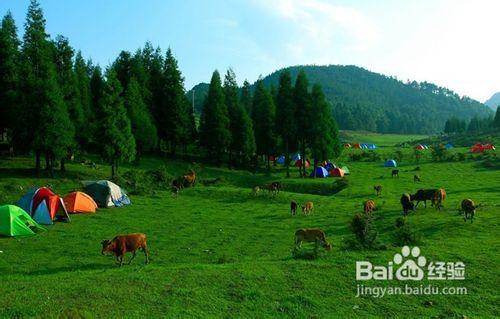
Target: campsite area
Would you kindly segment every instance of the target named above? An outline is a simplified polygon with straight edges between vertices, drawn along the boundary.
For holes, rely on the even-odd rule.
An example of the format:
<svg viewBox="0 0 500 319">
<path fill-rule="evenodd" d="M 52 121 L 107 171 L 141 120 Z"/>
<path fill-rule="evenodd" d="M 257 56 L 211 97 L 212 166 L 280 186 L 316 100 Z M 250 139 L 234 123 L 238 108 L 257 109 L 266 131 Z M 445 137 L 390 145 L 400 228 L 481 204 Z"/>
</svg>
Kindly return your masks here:
<svg viewBox="0 0 500 319">
<path fill-rule="evenodd" d="M 184 189 L 177 197 L 164 189 L 155 189 L 152 194 L 130 195 L 131 205 L 118 208 L 99 208 L 95 214 L 73 214 L 69 223 L 57 222 L 33 237 L 0 238 L 0 317 L 66 317 L 70 318 L 105 317 L 215 317 L 225 312 L 229 317 L 371 317 L 497 317 L 498 257 L 498 213 L 500 171 L 483 167 L 480 161 L 468 159 L 460 162 L 433 162 L 426 153 L 418 164 L 410 157 L 413 148 L 402 149 L 409 159 L 399 162 L 400 178 L 391 178 L 390 169 L 383 167 L 383 161 L 367 162 L 348 162 L 348 154 L 361 150 L 346 150 L 339 160 L 349 165 L 348 187 L 333 195 L 328 195 L 336 178 L 298 178 L 298 173 L 292 169 L 292 178 L 285 180 L 282 166 L 274 166 L 270 176 L 197 164 L 199 182 L 194 187 Z M 376 264 L 386 264 L 401 248 L 395 241 L 394 220 L 402 215 L 399 199 L 402 192 L 414 193 L 417 188 L 445 188 L 448 194 L 442 210 L 420 206 L 407 217 L 412 226 L 422 236 L 418 246 L 429 260 L 460 260 L 466 264 L 466 280 L 450 284 L 467 287 L 468 295 L 356 297 L 355 261 L 369 260 Z M 109 166 L 101 165 L 96 169 L 78 163 L 68 164 L 68 171 L 63 178 L 32 177 L 32 158 L 0 158 L 0 191 L 2 203 L 14 203 L 32 186 L 50 185 L 56 193 L 65 194 L 82 187 L 79 181 L 109 178 Z M 130 265 L 117 267 L 112 256 L 101 256 L 100 242 L 116 235 L 143 231 L 148 237 L 151 263 L 146 266 L 141 252 Z M 353 236 L 350 225 L 354 214 L 363 211 L 362 202 L 370 198 L 376 201 L 375 222 L 384 250 L 357 250 L 345 248 L 345 241 Z M 294 231 L 304 227 L 322 228 L 333 247 L 331 251 L 321 250 L 316 258 L 311 256 L 312 244 L 305 244 L 301 255 L 293 257 Z M 194 167 L 186 162 L 145 157 L 139 167 L 128 166 L 122 171 L 145 171 L 162 167 L 175 177 Z M 463 198 L 471 198 L 483 206 L 477 211 L 474 223 L 464 222 L 458 208 Z M 288 209 L 291 199 L 301 203 L 312 200 L 316 207 L 313 214 L 291 216 Z M 282 181 L 284 190 L 275 196 L 263 192 L 253 197 L 252 187 L 276 180 Z M 382 157 L 395 151 L 397 147 L 383 146 L 376 150 Z M 421 183 L 412 181 L 416 166 L 420 167 Z M 384 185 L 381 197 L 375 197 L 374 184 Z M 386 144 L 383 136 L 371 135 L 375 143 Z M 431 282 L 439 287 L 450 282 Z M 456 148 L 454 152 L 468 152 L 465 148 Z M 400 141 L 405 141 L 407 136 L 399 136 Z"/>
</svg>

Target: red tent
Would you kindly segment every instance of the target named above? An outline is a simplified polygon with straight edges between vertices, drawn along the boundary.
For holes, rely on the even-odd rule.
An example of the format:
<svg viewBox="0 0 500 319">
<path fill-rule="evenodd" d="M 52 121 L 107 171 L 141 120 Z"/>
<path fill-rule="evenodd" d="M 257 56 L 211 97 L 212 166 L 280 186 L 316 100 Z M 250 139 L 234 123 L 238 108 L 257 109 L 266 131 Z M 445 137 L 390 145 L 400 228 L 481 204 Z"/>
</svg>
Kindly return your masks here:
<svg viewBox="0 0 500 319">
<path fill-rule="evenodd" d="M 36 192 L 33 198 L 32 207 L 32 211 L 34 212 L 38 206 L 43 200 L 47 200 L 47 206 L 49 206 L 48 198 L 55 195 L 56 194 L 49 189 L 50 188 L 44 187 L 40 187 Z"/>
<path fill-rule="evenodd" d="M 352 146 L 352 147 L 357 149 L 361 149 L 361 145 L 358 143 L 357 143 Z"/>
<path fill-rule="evenodd" d="M 351 148 L 352 147 L 351 144 L 347 143 L 345 143 L 344 146 L 344 148 Z"/>
<path fill-rule="evenodd" d="M 337 177 L 343 177 L 345 173 L 344 172 L 342 169 L 338 168 L 336 168 L 332 169 L 329 173 L 330 173 L 330 176 Z"/>
<path fill-rule="evenodd" d="M 486 150 L 495 150 L 495 146 L 491 144 L 485 144 L 484 146 L 483 144 L 483 149 Z"/>
<path fill-rule="evenodd" d="M 478 143 L 474 145 L 473 145 L 470 150 L 473 153 L 481 153 L 485 151 L 486 150 L 495 150 L 495 146 L 491 144 L 482 144 Z"/>
<path fill-rule="evenodd" d="M 301 167 L 302 165 L 302 160 L 298 160 L 296 161 L 294 166 L 297 167 Z M 308 168 L 310 167 L 310 162 L 307 158 L 305 162 L 305 167 Z"/>
<path fill-rule="evenodd" d="M 426 148 L 424 145 L 420 144 L 416 146 L 415 149 L 418 150 L 425 150 Z"/>
<path fill-rule="evenodd" d="M 52 220 L 55 218 L 58 212 L 65 217 L 69 218 L 65 207 L 62 199 L 57 195 L 52 192 L 49 188 L 45 187 L 40 187 L 36 192 L 33 198 L 33 202 L 32 211 L 35 212 L 39 204 L 44 200 L 49 211 L 49 214 Z"/>
</svg>

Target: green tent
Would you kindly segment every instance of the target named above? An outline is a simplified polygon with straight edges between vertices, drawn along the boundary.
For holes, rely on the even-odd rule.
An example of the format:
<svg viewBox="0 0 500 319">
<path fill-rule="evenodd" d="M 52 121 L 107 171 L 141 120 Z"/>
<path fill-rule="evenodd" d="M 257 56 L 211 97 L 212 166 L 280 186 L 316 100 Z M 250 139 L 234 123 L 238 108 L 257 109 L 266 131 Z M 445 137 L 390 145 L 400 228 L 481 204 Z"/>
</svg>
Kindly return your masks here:
<svg viewBox="0 0 500 319">
<path fill-rule="evenodd" d="M 0 236 L 30 236 L 35 234 L 35 232 L 45 229 L 40 226 L 21 208 L 17 206 L 11 205 L 0 206 Z"/>
<path fill-rule="evenodd" d="M 350 172 L 347 166 L 342 166 L 341 169 L 343 170 L 345 175 L 349 175 L 350 173 Z"/>
</svg>

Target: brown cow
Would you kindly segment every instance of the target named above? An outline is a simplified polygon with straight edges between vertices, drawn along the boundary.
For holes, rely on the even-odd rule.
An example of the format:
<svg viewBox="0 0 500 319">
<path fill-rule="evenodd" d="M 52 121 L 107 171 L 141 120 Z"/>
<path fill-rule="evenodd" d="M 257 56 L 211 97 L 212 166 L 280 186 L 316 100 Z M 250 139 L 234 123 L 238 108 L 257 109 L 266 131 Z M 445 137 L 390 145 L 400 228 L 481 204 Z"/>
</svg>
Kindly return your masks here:
<svg viewBox="0 0 500 319">
<path fill-rule="evenodd" d="M 394 169 L 393 171 L 392 169 L 391 177 L 394 178 L 392 177 L 397 176 L 399 179 L 399 171 L 398 169 Z"/>
<path fill-rule="evenodd" d="M 466 222 L 469 214 L 470 214 L 471 224 L 473 221 L 474 215 L 475 213 L 475 209 L 479 206 L 476 206 L 472 199 L 464 199 L 461 204 L 461 210 L 463 211 L 464 217 L 464 222 Z"/>
<path fill-rule="evenodd" d="M 376 206 L 375 202 L 372 200 L 368 200 L 364 202 L 364 213 L 366 214 L 370 214 L 375 210 Z"/>
<path fill-rule="evenodd" d="M 192 170 L 190 170 L 188 174 L 184 175 L 183 174 L 183 178 L 184 184 L 190 187 L 194 186 L 194 185 L 196 181 L 196 173 Z"/>
<path fill-rule="evenodd" d="M 310 214 L 314 212 L 314 207 L 313 202 L 307 202 L 303 205 L 302 206 L 302 210 L 305 215 L 306 215 Z"/>
<path fill-rule="evenodd" d="M 436 207 L 436 209 L 440 210 L 442 206 L 442 202 L 444 202 L 446 198 L 446 193 L 445 189 L 438 189 L 434 194 L 432 201 L 432 205 Z"/>
<path fill-rule="evenodd" d="M 411 195 L 411 201 L 417 201 L 415 208 L 417 208 L 418 204 L 422 201 L 424 201 L 424 205 L 426 208 L 426 203 L 429 199 L 433 205 L 433 198 L 435 197 L 435 193 L 439 190 L 437 189 L 419 189 L 415 194 Z"/>
<path fill-rule="evenodd" d="M 295 232 L 295 243 L 294 252 L 301 248 L 303 242 L 314 242 L 316 245 L 316 249 L 320 244 L 327 250 L 331 250 L 331 245 L 326 239 L 326 237 L 323 231 L 319 229 L 300 229 Z"/>
<path fill-rule="evenodd" d="M 411 195 L 405 193 L 401 195 L 400 201 L 401 205 L 402 205 L 404 216 L 408 215 L 409 210 L 414 210 L 415 204 L 412 202 Z"/>
<path fill-rule="evenodd" d="M 279 192 L 278 190 L 278 186 L 276 184 L 272 183 L 270 184 L 266 184 L 261 187 L 261 189 L 264 189 L 268 191 L 269 193 L 270 194 L 275 195 Z"/>
<path fill-rule="evenodd" d="M 376 192 L 377 196 L 380 196 L 382 191 L 382 185 L 376 185 L 375 184 L 374 189 Z"/>
<path fill-rule="evenodd" d="M 132 252 L 132 257 L 128 264 L 130 264 L 135 257 L 137 249 L 141 249 L 143 251 L 146 257 L 146 264 L 149 263 L 149 253 L 147 247 L 147 242 L 146 235 L 142 233 L 136 233 L 132 234 L 124 235 L 119 235 L 115 237 L 111 240 L 104 240 L 101 242 L 102 246 L 102 254 L 111 253 L 115 255 L 120 266 L 122 266 L 123 262 L 124 255 L 128 252 Z"/>
<path fill-rule="evenodd" d="M 421 182 L 420 176 L 416 174 L 414 176 L 414 182 Z"/>
<path fill-rule="evenodd" d="M 290 210 L 292 215 L 296 215 L 297 210 L 298 206 L 297 202 L 295 201 L 291 201 L 290 206 Z"/>
</svg>

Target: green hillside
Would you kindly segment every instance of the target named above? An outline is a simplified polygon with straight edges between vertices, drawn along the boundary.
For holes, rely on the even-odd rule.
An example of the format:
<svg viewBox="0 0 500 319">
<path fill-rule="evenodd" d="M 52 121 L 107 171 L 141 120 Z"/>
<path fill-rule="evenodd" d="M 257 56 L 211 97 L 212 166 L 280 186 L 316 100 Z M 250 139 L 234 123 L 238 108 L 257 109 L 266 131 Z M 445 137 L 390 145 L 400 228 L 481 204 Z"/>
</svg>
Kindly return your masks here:
<svg viewBox="0 0 500 319">
<path fill-rule="evenodd" d="M 341 129 L 397 133 L 433 133 L 442 131 L 446 120 L 453 116 L 463 119 L 469 119 L 475 116 L 486 117 L 492 114 L 491 110 L 482 103 L 466 97 L 460 97 L 451 90 L 437 86 L 431 83 L 421 82 L 403 83 L 395 78 L 372 72 L 356 66 L 345 66 L 332 65 L 328 66 L 297 66 L 286 68 L 292 73 L 292 78 L 296 77 L 300 69 L 304 69 L 311 84 L 316 82 L 321 84 L 327 98 L 333 106 L 335 116 Z M 264 83 L 269 86 L 278 84 L 279 74 L 284 70 L 279 70 L 263 78 Z"/>
</svg>

